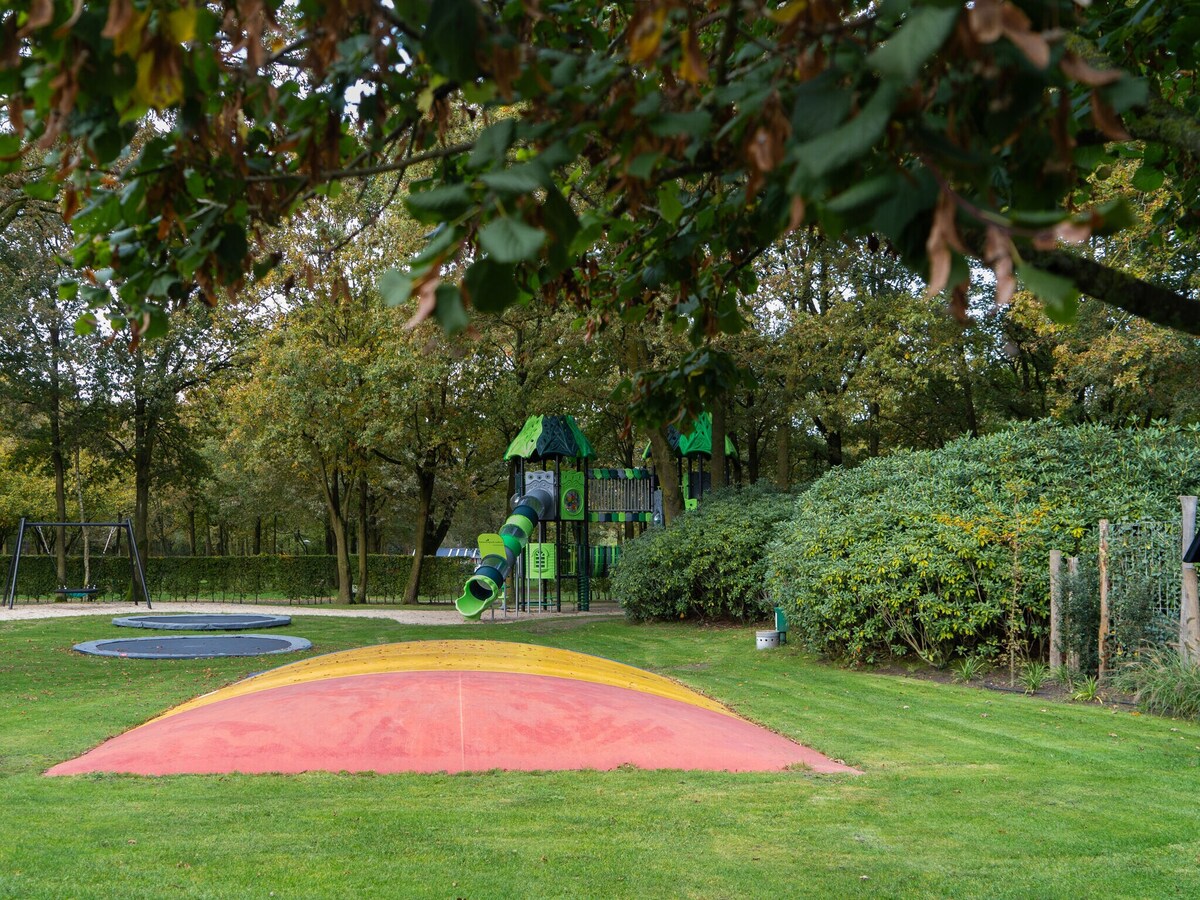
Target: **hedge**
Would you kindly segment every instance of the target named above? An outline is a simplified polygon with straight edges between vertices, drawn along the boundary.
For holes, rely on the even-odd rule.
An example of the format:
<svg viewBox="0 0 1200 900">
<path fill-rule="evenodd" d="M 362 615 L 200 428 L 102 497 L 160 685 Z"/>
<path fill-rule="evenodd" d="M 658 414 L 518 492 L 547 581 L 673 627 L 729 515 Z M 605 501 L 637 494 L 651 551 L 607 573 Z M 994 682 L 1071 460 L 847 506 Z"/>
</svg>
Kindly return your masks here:
<svg viewBox="0 0 1200 900">
<path fill-rule="evenodd" d="M 264 556 L 240 557 L 154 557 L 146 560 L 147 581 L 153 600 L 255 600 L 263 597 L 280 598 L 295 602 L 317 602 L 336 597 L 336 557 L 323 555 L 295 556 Z M 473 562 L 467 558 L 427 557 L 423 561 L 420 600 L 427 602 L 450 602 L 459 595 L 463 584 L 473 570 Z M 369 602 L 397 602 L 402 599 L 413 557 L 389 555 L 368 555 Z M 53 556 L 22 556 L 17 590 L 19 596 L 45 600 L 54 598 L 57 585 Z M 118 597 L 128 591 L 132 572 L 127 557 L 94 557 L 91 561 L 92 582 L 101 590 L 100 597 Z M 82 579 L 82 559 L 69 559 L 69 572 Z M 351 557 L 351 572 L 357 576 L 357 558 Z"/>
<path fill-rule="evenodd" d="M 1046 422 L 1025 424 L 987 437 L 961 440 L 933 452 L 903 452 L 823 476 L 798 499 L 794 512 L 769 550 L 766 581 L 772 598 L 790 610 L 793 634 L 812 648 L 855 664 L 913 652 L 937 666 L 959 655 L 1038 651 L 1044 647 L 1048 623 L 1048 553 L 1053 547 L 1072 555 L 1095 548 L 1097 520 L 1171 519 L 1179 516 L 1178 494 L 1196 493 L 1200 482 L 1200 440 L 1195 430 L 1165 427 L 1120 432 L 1100 426 L 1065 427 Z"/>
<path fill-rule="evenodd" d="M 666 528 L 654 528 L 624 545 L 612 579 L 612 588 L 631 621 L 687 618 L 746 621 L 762 618 L 771 608 L 764 598 L 764 553 L 776 525 L 791 514 L 795 498 L 759 487 L 726 490 L 705 497 L 697 510 L 686 513 Z"/>
</svg>

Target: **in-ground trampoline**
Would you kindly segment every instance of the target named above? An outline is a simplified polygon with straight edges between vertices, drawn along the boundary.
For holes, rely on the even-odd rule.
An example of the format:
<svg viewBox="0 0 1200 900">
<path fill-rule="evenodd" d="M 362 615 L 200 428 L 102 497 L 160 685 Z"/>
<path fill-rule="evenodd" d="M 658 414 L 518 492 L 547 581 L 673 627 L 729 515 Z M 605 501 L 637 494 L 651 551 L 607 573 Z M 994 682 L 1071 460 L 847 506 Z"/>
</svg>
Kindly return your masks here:
<svg viewBox="0 0 1200 900">
<path fill-rule="evenodd" d="M 279 635 L 242 634 L 228 635 L 215 634 L 187 636 L 158 636 L 94 640 L 75 645 L 73 649 L 84 654 L 139 659 L 184 659 L 255 656 L 288 653 L 312 648 L 311 642 L 306 639 Z"/>
<path fill-rule="evenodd" d="M 161 630 L 223 631 L 234 631 L 285 626 L 291 624 L 291 617 L 286 615 L 254 614 L 176 614 L 172 615 L 140 615 L 114 618 L 111 623 L 115 626 L 143 628 Z"/>
</svg>

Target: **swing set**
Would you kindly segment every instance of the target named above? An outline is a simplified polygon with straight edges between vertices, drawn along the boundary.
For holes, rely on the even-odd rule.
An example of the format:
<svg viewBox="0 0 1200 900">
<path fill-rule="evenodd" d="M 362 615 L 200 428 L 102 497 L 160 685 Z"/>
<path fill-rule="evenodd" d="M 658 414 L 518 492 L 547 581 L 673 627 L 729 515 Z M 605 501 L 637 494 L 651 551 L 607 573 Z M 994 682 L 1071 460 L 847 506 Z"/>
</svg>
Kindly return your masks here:
<svg viewBox="0 0 1200 900">
<path fill-rule="evenodd" d="M 115 531 L 121 530 L 128 539 L 129 557 L 135 584 L 140 590 L 148 609 L 152 608 L 150 596 L 146 584 L 145 573 L 135 539 L 131 522 L 128 518 L 120 522 L 32 522 L 22 518 L 19 524 L 14 552 L 10 565 L 6 587 L 6 606 L 11 609 L 15 604 L 16 589 L 25 534 L 27 529 L 35 529 L 42 541 L 44 550 L 50 551 L 41 529 L 65 527 L 74 528 L 110 528 L 109 540 Z M 99 591 L 93 584 L 79 587 L 61 586 L 54 591 L 67 599 L 89 599 Z M 139 603 L 135 595 L 134 604 Z"/>
</svg>

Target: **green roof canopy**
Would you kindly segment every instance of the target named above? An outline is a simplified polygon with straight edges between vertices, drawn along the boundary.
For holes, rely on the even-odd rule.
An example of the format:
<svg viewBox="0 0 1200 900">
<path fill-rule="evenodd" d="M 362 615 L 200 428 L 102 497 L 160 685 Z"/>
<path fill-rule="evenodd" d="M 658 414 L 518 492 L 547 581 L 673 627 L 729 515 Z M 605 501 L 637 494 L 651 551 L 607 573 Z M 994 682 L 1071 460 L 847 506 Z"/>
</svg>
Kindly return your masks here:
<svg viewBox="0 0 1200 900">
<path fill-rule="evenodd" d="M 667 435 L 670 447 L 673 452 L 686 458 L 700 455 L 711 458 L 712 454 L 712 428 L 711 413 L 704 412 L 692 420 L 692 431 L 688 434 L 682 434 L 672 426 L 668 426 Z M 738 451 L 727 434 L 725 440 L 725 450 L 727 458 L 738 459 Z M 644 459 L 649 458 L 651 452 L 648 444 L 643 454 Z"/>
<path fill-rule="evenodd" d="M 570 415 L 552 416 L 530 416 L 521 431 L 508 447 L 504 457 L 506 461 L 515 457 L 533 461 L 560 458 L 591 458 L 595 456 L 595 450 Z"/>
</svg>

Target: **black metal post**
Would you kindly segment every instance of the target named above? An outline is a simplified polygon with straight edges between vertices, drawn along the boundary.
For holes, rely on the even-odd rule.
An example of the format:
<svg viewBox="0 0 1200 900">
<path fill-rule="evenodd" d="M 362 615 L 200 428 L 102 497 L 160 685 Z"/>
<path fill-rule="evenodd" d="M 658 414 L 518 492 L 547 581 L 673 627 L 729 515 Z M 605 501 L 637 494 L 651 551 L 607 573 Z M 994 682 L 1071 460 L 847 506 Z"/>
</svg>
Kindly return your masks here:
<svg viewBox="0 0 1200 900">
<path fill-rule="evenodd" d="M 152 605 L 139 552 L 134 535 L 131 520 L 126 519 L 124 525 L 130 543 L 130 557 L 137 579 L 140 584 L 148 609 L 152 609 Z M 134 599 L 135 606 L 138 600 Z"/>
<path fill-rule="evenodd" d="M 12 560 L 10 564 L 9 577 L 7 585 L 7 602 L 9 609 L 14 608 L 15 600 L 15 589 L 19 568 L 20 555 L 22 546 L 26 521 L 24 517 L 20 519 L 17 537 L 17 541 Z"/>
</svg>

